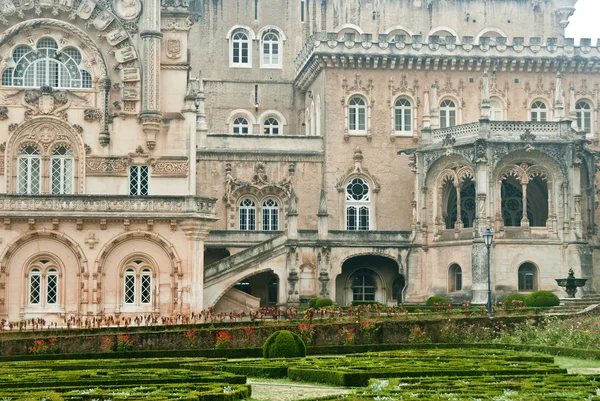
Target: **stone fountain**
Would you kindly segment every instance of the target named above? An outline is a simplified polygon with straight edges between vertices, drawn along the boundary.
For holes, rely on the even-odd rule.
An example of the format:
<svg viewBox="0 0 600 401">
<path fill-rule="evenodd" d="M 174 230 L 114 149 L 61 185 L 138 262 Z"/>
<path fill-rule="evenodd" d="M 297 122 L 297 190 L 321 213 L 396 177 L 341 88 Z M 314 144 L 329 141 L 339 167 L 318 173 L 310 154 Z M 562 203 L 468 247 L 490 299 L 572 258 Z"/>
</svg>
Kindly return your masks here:
<svg viewBox="0 0 600 401">
<path fill-rule="evenodd" d="M 572 267 L 569 271 L 569 274 L 567 278 L 559 279 L 555 279 L 558 285 L 559 286 L 564 288 L 567 293 L 569 298 L 574 298 L 578 288 L 583 287 L 588 279 L 580 278 L 575 278 L 574 273 Z"/>
</svg>

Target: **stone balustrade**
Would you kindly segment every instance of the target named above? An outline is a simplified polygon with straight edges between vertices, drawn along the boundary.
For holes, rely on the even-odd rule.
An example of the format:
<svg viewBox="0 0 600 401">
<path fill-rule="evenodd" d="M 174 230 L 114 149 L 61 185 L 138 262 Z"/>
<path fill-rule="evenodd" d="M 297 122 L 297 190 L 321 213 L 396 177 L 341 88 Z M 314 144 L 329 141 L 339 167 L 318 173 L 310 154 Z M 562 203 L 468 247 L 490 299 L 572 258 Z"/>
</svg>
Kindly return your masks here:
<svg viewBox="0 0 600 401">
<path fill-rule="evenodd" d="M 137 197 L 122 195 L 63 195 L 59 196 L 47 195 L 13 195 L 1 194 L 0 199 L 0 217 L 8 218 L 15 217 L 65 217 L 114 219 L 115 218 L 157 218 L 165 219 L 174 218 L 215 218 L 216 206 L 216 199 L 210 198 L 187 196 L 157 196 Z"/>
</svg>

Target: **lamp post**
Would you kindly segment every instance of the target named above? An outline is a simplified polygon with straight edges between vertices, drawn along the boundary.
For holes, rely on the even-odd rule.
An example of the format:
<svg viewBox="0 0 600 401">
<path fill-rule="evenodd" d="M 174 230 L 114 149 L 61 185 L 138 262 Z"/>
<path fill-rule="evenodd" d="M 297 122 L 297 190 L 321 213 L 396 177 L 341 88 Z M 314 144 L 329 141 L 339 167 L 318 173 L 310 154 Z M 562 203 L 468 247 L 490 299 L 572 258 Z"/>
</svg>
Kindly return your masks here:
<svg viewBox="0 0 600 401">
<path fill-rule="evenodd" d="M 492 244 L 493 238 L 493 231 L 488 227 L 484 230 L 483 236 L 484 242 L 487 249 L 487 262 L 488 284 L 487 310 L 487 311 L 490 316 L 492 313 L 492 308 L 491 285 L 491 270 L 490 253 L 490 249 Z"/>
</svg>

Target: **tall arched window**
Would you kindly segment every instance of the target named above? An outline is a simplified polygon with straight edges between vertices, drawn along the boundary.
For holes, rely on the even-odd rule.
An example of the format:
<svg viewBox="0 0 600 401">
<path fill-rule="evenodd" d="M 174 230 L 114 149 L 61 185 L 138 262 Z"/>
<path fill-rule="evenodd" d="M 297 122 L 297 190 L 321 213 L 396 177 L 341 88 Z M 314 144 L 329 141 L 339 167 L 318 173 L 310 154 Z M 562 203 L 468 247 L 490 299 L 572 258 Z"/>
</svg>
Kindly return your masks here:
<svg viewBox="0 0 600 401">
<path fill-rule="evenodd" d="M 321 117 L 320 119 L 321 113 L 321 105 L 320 96 L 317 95 L 316 105 L 315 116 L 315 123 L 316 131 L 313 135 L 320 136 L 321 132 Z"/>
<path fill-rule="evenodd" d="M 548 119 L 548 112 L 546 104 L 542 101 L 536 101 L 532 103 L 530 120 L 533 122 L 546 122 Z"/>
<path fill-rule="evenodd" d="M 449 283 L 449 292 L 454 292 L 462 290 L 462 269 L 458 264 L 454 264 L 450 266 L 448 275 L 449 275 L 448 279 Z"/>
<path fill-rule="evenodd" d="M 80 51 L 71 47 L 60 49 L 56 41 L 51 38 L 41 38 L 33 48 L 25 45 L 18 46 L 12 53 L 12 60 L 14 64 L 2 72 L 2 84 L 7 86 L 30 87 L 50 86 L 54 88 L 92 88 L 92 82 L 91 76 L 83 67 L 83 61 Z"/>
<path fill-rule="evenodd" d="M 502 121 L 504 120 L 503 113 L 503 108 L 501 102 L 497 100 L 491 100 L 490 103 L 490 120 L 493 121 Z"/>
<path fill-rule="evenodd" d="M 519 267 L 518 274 L 518 287 L 519 291 L 533 291 L 537 290 L 537 270 L 536 266 L 531 263 L 524 263 Z"/>
<path fill-rule="evenodd" d="M 366 125 L 367 109 L 365 100 L 361 97 L 355 96 L 349 100 L 348 105 L 348 129 L 350 133 L 366 133 Z"/>
<path fill-rule="evenodd" d="M 315 110 L 315 106 L 314 102 L 311 102 L 310 110 L 311 128 L 310 126 L 311 134 L 312 135 L 317 135 L 316 130 L 316 123 L 317 123 L 316 119 Z"/>
<path fill-rule="evenodd" d="M 248 34 L 243 29 L 239 29 L 234 31 L 232 35 L 231 52 L 231 66 L 236 67 L 251 67 L 251 60 L 250 56 L 251 48 L 251 43 Z"/>
<path fill-rule="evenodd" d="M 268 199 L 263 201 L 262 208 L 262 231 L 275 231 L 279 230 L 279 206 L 277 201 L 273 199 Z"/>
<path fill-rule="evenodd" d="M 592 115 L 591 111 L 592 107 L 587 101 L 581 100 L 576 103 L 576 115 L 578 127 L 581 131 L 585 131 L 587 133 L 592 133 L 592 120 L 591 115 Z"/>
<path fill-rule="evenodd" d="M 133 307 L 141 307 L 151 305 L 153 304 L 153 273 L 151 268 L 145 260 L 135 259 L 127 262 L 123 275 L 123 302 L 124 306 Z"/>
<path fill-rule="evenodd" d="M 29 276 L 29 303 L 33 305 L 38 305 L 41 303 L 42 279 L 42 275 L 40 269 L 35 268 L 30 271 Z"/>
<path fill-rule="evenodd" d="M 240 202 L 239 215 L 239 229 L 243 231 L 252 231 L 256 230 L 256 206 L 255 202 L 250 199 L 244 199 Z"/>
<path fill-rule="evenodd" d="M 458 123 L 456 121 L 457 111 L 456 104 L 451 99 L 444 99 L 440 104 L 440 127 L 445 128 L 454 126 Z"/>
<path fill-rule="evenodd" d="M 280 131 L 280 124 L 278 120 L 275 118 L 271 117 L 266 119 L 263 125 L 263 133 L 266 135 L 279 135 Z"/>
<path fill-rule="evenodd" d="M 74 160 L 73 154 L 66 146 L 58 146 L 53 152 L 51 160 L 51 172 L 52 194 L 73 194 L 73 182 L 74 170 L 73 172 Z"/>
<path fill-rule="evenodd" d="M 370 197 L 370 189 L 368 183 L 364 180 L 360 178 L 354 178 L 346 185 L 346 230 L 370 230 L 370 206 L 371 202 Z"/>
<path fill-rule="evenodd" d="M 233 133 L 236 134 L 242 134 L 244 135 L 249 134 L 249 124 L 247 119 L 242 117 L 239 117 L 234 120 L 233 125 Z"/>
<path fill-rule="evenodd" d="M 367 271 L 361 271 L 356 275 L 352 281 L 353 301 L 375 301 L 376 285 L 375 280 L 372 275 Z"/>
<path fill-rule="evenodd" d="M 125 270 L 124 279 L 124 303 L 132 305 L 135 304 L 136 282 L 136 273 L 133 268 L 129 268 Z"/>
<path fill-rule="evenodd" d="M 150 269 L 146 268 L 141 270 L 140 283 L 140 304 L 151 304 L 152 300 L 152 273 Z"/>
<path fill-rule="evenodd" d="M 273 68 L 281 67 L 281 41 L 279 33 L 275 30 L 269 30 L 264 32 L 262 36 L 262 67 Z"/>
<path fill-rule="evenodd" d="M 29 286 L 29 305 L 43 307 L 57 305 L 59 302 L 59 275 L 58 270 L 53 262 L 48 259 L 43 258 L 36 261 L 33 266 L 29 271 L 29 278 L 28 282 Z"/>
<path fill-rule="evenodd" d="M 412 105 L 409 99 L 404 98 L 400 98 L 395 101 L 394 107 L 394 128 L 395 132 L 399 133 L 404 134 L 412 133 Z"/>
<path fill-rule="evenodd" d="M 41 157 L 39 149 L 37 147 L 30 145 L 26 145 L 20 152 L 18 156 L 18 163 L 17 192 L 20 194 L 35 195 L 40 194 L 41 178 Z"/>
<path fill-rule="evenodd" d="M 47 270 L 46 275 L 46 304 L 56 304 L 58 300 L 58 271 L 53 268 Z"/>
</svg>

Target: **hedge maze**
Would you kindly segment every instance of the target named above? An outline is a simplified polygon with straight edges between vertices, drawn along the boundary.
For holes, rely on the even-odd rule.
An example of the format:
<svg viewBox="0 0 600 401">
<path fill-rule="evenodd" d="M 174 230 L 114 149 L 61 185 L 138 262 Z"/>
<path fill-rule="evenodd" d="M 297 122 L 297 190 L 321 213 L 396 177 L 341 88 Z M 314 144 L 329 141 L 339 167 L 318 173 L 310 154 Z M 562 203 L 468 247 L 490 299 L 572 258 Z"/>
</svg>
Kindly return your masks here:
<svg viewBox="0 0 600 401">
<path fill-rule="evenodd" d="M 600 376 L 569 375 L 555 364 L 553 357 L 541 354 L 508 350 L 457 347 L 452 349 L 415 349 L 332 356 L 284 359 L 166 358 L 29 361 L 0 363 L 0 400 L 154 400 L 235 400 L 251 398 L 250 386 L 246 384 L 246 376 L 284 378 L 297 381 L 323 383 L 358 388 L 353 395 L 338 396 L 349 401 L 436 400 L 595 400 L 600 401 Z M 319 399 L 322 400 L 337 399 L 338 395 Z"/>
</svg>

